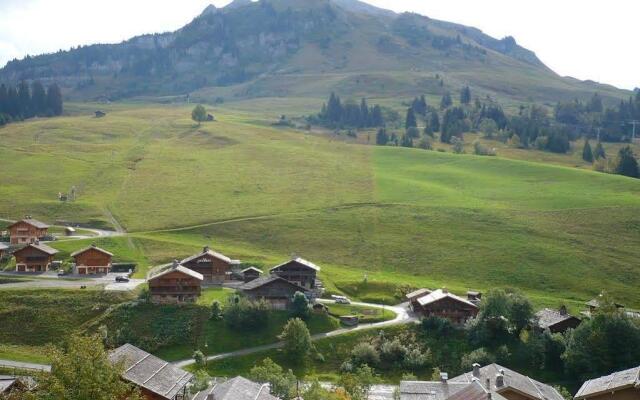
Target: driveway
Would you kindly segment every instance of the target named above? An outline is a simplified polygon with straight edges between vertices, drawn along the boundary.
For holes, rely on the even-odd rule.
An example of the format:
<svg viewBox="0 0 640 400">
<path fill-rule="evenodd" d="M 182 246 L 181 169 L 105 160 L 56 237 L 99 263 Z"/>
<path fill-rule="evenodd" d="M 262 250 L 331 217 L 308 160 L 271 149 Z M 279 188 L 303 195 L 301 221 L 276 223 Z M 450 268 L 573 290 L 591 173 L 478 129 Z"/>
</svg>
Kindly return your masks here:
<svg viewBox="0 0 640 400">
<path fill-rule="evenodd" d="M 51 372 L 51 366 L 49 365 L 30 363 L 26 362 L 22 362 L 7 360 L 0 360 L 0 367 L 4 368 L 24 370 L 29 370 L 44 371 Z"/>
<path fill-rule="evenodd" d="M 115 283 L 115 277 L 120 274 L 111 273 L 105 276 L 93 277 L 89 277 L 69 276 L 59 277 L 52 271 L 40 274 L 29 274 L 3 271 L 5 272 L 0 272 L 0 276 L 11 278 L 21 278 L 25 279 L 24 281 L 4 284 L 0 284 L 0 289 L 33 288 L 56 288 L 79 289 L 83 286 L 88 287 L 103 287 L 107 291 L 131 291 L 141 284 L 145 282 L 145 279 L 132 279 L 126 283 Z"/>
<path fill-rule="evenodd" d="M 396 313 L 396 317 L 392 320 L 367 324 L 361 324 L 355 327 L 343 328 L 324 333 L 316 334 L 311 336 L 312 340 L 315 341 L 325 338 L 338 336 L 357 331 L 365 330 L 418 322 L 418 318 L 410 314 L 405 304 L 394 306 L 357 302 L 354 302 L 350 304 L 374 308 L 382 308 L 391 310 Z M 283 347 L 283 341 L 271 344 L 253 347 L 226 353 L 221 353 L 216 355 L 208 356 L 206 361 L 215 361 L 223 359 L 246 355 L 273 349 L 277 349 Z M 194 359 L 188 359 L 174 362 L 175 365 L 182 368 L 195 363 Z M 333 300 L 318 299 L 317 302 L 328 303 L 333 303 Z"/>
</svg>

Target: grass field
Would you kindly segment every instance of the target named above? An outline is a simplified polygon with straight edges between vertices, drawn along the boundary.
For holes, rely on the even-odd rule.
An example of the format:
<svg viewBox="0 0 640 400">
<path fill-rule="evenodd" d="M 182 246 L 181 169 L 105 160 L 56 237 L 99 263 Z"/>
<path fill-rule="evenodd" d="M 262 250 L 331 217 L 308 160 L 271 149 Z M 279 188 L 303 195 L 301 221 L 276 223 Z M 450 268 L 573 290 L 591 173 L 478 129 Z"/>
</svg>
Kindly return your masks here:
<svg viewBox="0 0 640 400">
<path fill-rule="evenodd" d="M 189 119 L 190 109 L 183 106 L 136 104 L 101 105 L 108 113 L 104 119 L 90 117 L 91 105 L 78 105 L 71 116 L 9 125 L 0 130 L 0 156 L 4 172 L 0 177 L 0 216 L 12 219 L 28 213 L 49 222 L 61 219 L 108 227 L 112 216 L 131 233 L 128 237 L 97 239 L 98 244 L 116 253 L 118 261 L 138 261 L 138 276 L 144 276 L 148 267 L 195 253 L 206 243 L 232 257 L 269 267 L 297 253 L 321 265 L 323 281 L 330 291 L 341 291 L 357 299 L 397 303 L 394 293 L 399 284 L 434 287 L 445 286 L 457 292 L 501 286 L 516 286 L 528 292 L 539 306 L 567 303 L 573 308 L 605 288 L 630 306 L 640 307 L 640 295 L 635 289 L 640 282 L 635 260 L 640 256 L 640 181 L 588 171 L 574 153 L 564 156 L 499 147 L 499 157 L 481 157 L 398 148 L 385 148 L 355 144 L 342 138 L 269 126 L 290 103 L 282 99 L 271 112 L 262 100 L 245 103 L 232 103 L 213 109 L 219 122 L 196 125 Z M 56 194 L 74 186 L 79 190 L 77 202 L 58 203 Z M 62 258 L 88 242 L 56 242 Z M 312 101 L 308 99 L 299 107 L 308 109 Z"/>
</svg>

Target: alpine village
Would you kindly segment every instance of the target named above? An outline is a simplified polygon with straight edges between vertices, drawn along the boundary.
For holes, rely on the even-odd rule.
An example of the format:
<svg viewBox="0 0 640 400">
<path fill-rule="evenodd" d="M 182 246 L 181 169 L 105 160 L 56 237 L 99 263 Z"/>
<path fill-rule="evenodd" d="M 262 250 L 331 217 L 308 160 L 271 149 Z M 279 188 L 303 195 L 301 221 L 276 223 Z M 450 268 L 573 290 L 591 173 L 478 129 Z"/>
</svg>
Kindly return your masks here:
<svg viewBox="0 0 640 400">
<path fill-rule="evenodd" d="M 640 91 L 560 76 L 512 37 L 497 40 L 478 29 L 409 12 L 398 13 L 356 0 L 235 0 L 213 4 L 178 30 L 146 34 L 113 44 L 84 44 L 65 50 L 15 58 L 0 69 L 0 399 L 94 400 L 640 400 L 640 139 Z M 0 5 L 7 18 L 19 18 L 22 5 Z M 153 7 L 171 14 L 178 2 L 158 2 Z M 95 6 L 123 9 L 124 2 Z M 5 38 L 0 27 L 0 62 Z"/>
</svg>

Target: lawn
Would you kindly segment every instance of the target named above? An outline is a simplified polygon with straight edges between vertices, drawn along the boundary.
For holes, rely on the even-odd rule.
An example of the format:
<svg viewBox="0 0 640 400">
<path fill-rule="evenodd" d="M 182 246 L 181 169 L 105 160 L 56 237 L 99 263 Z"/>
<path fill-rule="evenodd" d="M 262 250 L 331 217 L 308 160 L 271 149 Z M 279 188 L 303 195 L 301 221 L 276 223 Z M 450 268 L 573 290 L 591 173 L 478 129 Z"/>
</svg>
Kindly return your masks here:
<svg viewBox="0 0 640 400">
<path fill-rule="evenodd" d="M 228 298 L 231 294 L 235 293 L 235 290 L 229 288 L 217 287 L 210 287 L 202 290 L 201 296 L 198 299 L 197 304 L 205 306 L 210 306 L 214 301 L 218 301 L 224 305 Z"/>
</svg>

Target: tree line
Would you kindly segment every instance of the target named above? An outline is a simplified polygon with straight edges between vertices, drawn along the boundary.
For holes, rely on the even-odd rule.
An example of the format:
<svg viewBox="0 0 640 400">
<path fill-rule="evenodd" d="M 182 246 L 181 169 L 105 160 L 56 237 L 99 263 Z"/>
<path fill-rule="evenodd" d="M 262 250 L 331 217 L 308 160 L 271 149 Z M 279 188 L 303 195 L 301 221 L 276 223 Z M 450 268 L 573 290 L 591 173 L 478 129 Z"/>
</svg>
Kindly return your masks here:
<svg viewBox="0 0 640 400">
<path fill-rule="evenodd" d="M 13 121 L 18 121 L 35 117 L 48 117 L 61 115 L 63 111 L 63 102 L 61 90 L 57 84 L 52 84 L 45 89 L 44 85 L 40 81 L 35 81 L 30 85 L 24 81 L 15 86 L 8 86 L 4 84 L 0 85 L 0 126 Z"/>
<path fill-rule="evenodd" d="M 385 125 L 385 119 L 383 113 L 382 107 L 376 105 L 369 107 L 365 98 L 361 99 L 360 104 L 349 100 L 344 102 L 335 93 L 331 93 L 328 102 L 323 104 L 321 112 L 316 116 L 310 118 L 311 122 L 316 122 L 326 127 L 334 129 L 351 128 L 364 128 L 381 127 Z"/>
</svg>

